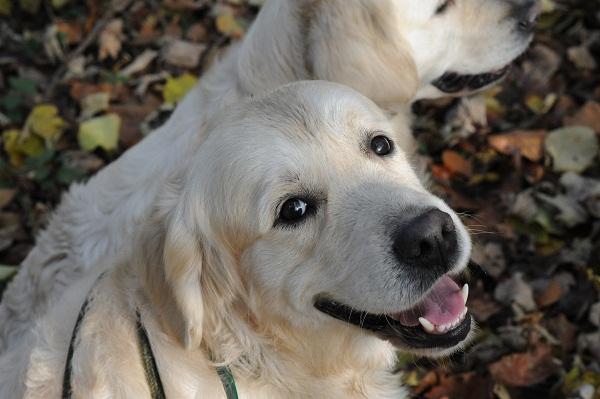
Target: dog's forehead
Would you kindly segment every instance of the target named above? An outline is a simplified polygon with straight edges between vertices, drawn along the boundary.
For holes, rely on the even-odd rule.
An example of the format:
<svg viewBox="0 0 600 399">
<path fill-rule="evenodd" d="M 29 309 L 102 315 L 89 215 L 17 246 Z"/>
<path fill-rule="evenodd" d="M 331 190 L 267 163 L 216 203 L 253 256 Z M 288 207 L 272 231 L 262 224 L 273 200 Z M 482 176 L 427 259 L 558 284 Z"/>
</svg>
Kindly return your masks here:
<svg viewBox="0 0 600 399">
<path fill-rule="evenodd" d="M 344 86 L 328 82 L 302 82 L 285 86 L 249 104 L 251 111 L 246 115 L 250 116 L 248 123 L 253 124 L 266 135 L 273 135 L 291 140 L 295 142 L 305 143 L 323 140 L 328 135 L 336 136 L 342 141 L 355 142 L 360 130 L 376 124 L 385 124 L 387 119 L 376 105 L 355 91 Z"/>
</svg>

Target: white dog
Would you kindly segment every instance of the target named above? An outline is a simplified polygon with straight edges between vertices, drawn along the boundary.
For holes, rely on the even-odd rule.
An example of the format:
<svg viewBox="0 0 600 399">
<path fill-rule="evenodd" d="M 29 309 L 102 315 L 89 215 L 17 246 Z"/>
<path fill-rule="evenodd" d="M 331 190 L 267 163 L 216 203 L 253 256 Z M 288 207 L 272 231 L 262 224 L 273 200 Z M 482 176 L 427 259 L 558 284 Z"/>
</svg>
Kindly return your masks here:
<svg viewBox="0 0 600 399">
<path fill-rule="evenodd" d="M 465 306 L 467 293 L 450 278 L 465 269 L 470 253 L 470 239 L 458 217 L 444 202 L 427 191 L 412 170 L 407 155 L 394 143 L 406 132 L 397 132 L 374 103 L 344 86 L 323 82 L 302 82 L 288 85 L 270 94 L 228 108 L 196 133 L 188 160 L 151 201 L 152 215 L 132 228 L 135 234 L 122 243 L 125 254 L 103 258 L 105 274 L 78 283 L 43 317 L 13 360 L 6 356 L 0 364 L 0 397 L 52 399 L 71 391 L 74 397 L 99 398 L 149 398 L 151 385 L 170 398 L 224 398 L 226 392 L 214 366 L 228 367 L 241 398 L 406 398 L 398 373 L 394 375 L 395 348 L 437 356 L 456 350 L 468 339 L 472 322 Z M 72 327 L 86 298 L 77 328 Z"/>
<path fill-rule="evenodd" d="M 18 274 L 5 291 L 0 307 L 0 352 L 14 344 L 30 326 L 34 315 L 43 314 L 49 302 L 59 297 L 64 289 L 102 259 L 111 256 L 129 241 L 134 228 L 147 217 L 150 205 L 163 189 L 165 177 L 182 168 L 193 155 L 194 143 L 208 116 L 247 96 L 256 95 L 286 83 L 304 79 L 322 79 L 340 82 L 355 88 L 390 112 L 402 111 L 396 123 L 403 125 L 408 104 L 415 99 L 451 93 L 460 94 L 485 87 L 503 76 L 509 63 L 525 50 L 531 39 L 531 28 L 537 11 L 530 0 L 268 0 L 242 43 L 233 47 L 222 61 L 213 66 L 197 86 L 178 107 L 167 123 L 98 174 L 86 184 L 73 186 L 52 216 L 46 229 L 38 236 L 36 245 L 21 266 Z M 409 150 L 412 146 L 410 133 L 397 139 L 399 145 Z"/>
</svg>

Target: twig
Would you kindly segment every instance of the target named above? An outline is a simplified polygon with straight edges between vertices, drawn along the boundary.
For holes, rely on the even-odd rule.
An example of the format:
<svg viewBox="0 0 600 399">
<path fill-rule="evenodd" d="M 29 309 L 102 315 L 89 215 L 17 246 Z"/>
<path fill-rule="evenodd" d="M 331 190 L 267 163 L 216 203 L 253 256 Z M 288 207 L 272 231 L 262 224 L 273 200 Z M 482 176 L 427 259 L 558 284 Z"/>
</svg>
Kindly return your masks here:
<svg viewBox="0 0 600 399">
<path fill-rule="evenodd" d="M 71 61 L 82 54 L 96 39 L 110 21 L 114 18 L 116 14 L 123 11 L 129 7 L 133 0 L 114 0 L 101 18 L 96 23 L 92 29 L 75 49 L 66 56 L 62 64 L 53 75 L 47 88 L 44 95 L 46 101 L 50 100 L 53 96 L 56 89 L 57 85 L 61 83 L 64 78 L 66 72 Z"/>
</svg>

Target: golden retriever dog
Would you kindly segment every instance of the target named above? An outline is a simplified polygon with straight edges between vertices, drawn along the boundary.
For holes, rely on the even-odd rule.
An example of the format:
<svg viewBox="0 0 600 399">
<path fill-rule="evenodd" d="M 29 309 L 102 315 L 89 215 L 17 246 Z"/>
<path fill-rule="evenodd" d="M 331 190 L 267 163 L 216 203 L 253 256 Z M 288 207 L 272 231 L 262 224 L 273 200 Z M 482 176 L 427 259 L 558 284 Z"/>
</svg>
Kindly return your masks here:
<svg viewBox="0 0 600 399">
<path fill-rule="evenodd" d="M 218 111 L 246 97 L 260 94 L 290 82 L 309 79 L 329 80 L 346 84 L 370 98 L 391 114 L 400 112 L 395 123 L 404 126 L 409 103 L 416 99 L 451 94 L 463 94 L 486 87 L 504 76 L 508 64 L 525 50 L 531 39 L 537 8 L 532 0 L 267 0 L 245 39 L 231 48 L 224 57 L 207 72 L 166 123 L 85 184 L 72 187 L 37 238 L 36 245 L 21 266 L 18 274 L 5 291 L 0 307 L 0 353 L 17 342 L 30 327 L 34 316 L 44 313 L 49 303 L 59 298 L 65 288 L 82 276 L 102 259 L 114 255 L 130 238 L 135 227 L 145 219 L 156 196 L 163 189 L 165 177 L 182 168 L 194 154 L 190 149 L 207 119 Z M 413 147 L 411 134 L 407 133 L 396 142 L 409 153 Z"/>
<path fill-rule="evenodd" d="M 452 279 L 466 267 L 470 254 L 471 240 L 457 215 L 440 199 L 426 190 L 415 174 L 406 154 L 395 142 L 402 136 L 373 102 L 347 87 L 328 82 L 299 82 L 228 108 L 209 121 L 193 142 L 188 163 L 163 184 L 152 203 L 150 216 L 135 226 L 122 254 L 103 259 L 105 274 L 90 276 L 75 284 L 39 322 L 14 355 L 0 360 L 0 397 L 53 399 L 69 393 L 78 398 L 150 398 L 150 386 L 160 386 L 167 398 L 225 398 L 225 389 L 216 368 L 227 366 L 241 398 L 406 398 L 400 375 L 393 372 L 397 349 L 435 356 L 447 354 L 463 346 L 473 327 L 466 305 L 467 288 L 461 289 Z"/>
</svg>

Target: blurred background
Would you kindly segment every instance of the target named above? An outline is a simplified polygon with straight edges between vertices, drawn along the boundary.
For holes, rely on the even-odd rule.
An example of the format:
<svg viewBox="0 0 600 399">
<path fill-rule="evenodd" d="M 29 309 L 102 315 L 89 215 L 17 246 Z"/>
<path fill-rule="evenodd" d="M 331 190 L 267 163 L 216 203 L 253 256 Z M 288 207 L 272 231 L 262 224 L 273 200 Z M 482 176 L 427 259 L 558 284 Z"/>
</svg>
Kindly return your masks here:
<svg viewBox="0 0 600 399">
<path fill-rule="evenodd" d="M 473 259 L 482 269 L 473 273 L 469 308 L 481 327 L 474 345 L 449 359 L 433 361 L 402 354 L 398 359 L 406 380 L 416 398 L 502 398 L 567 398 L 600 399 L 600 147 L 600 0 L 542 0 L 543 11 L 534 43 L 502 84 L 474 97 L 415 103 L 415 133 L 431 172 L 433 189 L 461 213 L 476 242 Z M 220 52 L 232 41 L 242 38 L 261 6 L 262 0 L 123 0 L 118 2 L 86 0 L 0 0 L 0 294 L 33 244 L 34 238 L 69 184 L 84 181 L 161 124 Z"/>
</svg>

